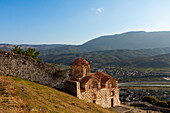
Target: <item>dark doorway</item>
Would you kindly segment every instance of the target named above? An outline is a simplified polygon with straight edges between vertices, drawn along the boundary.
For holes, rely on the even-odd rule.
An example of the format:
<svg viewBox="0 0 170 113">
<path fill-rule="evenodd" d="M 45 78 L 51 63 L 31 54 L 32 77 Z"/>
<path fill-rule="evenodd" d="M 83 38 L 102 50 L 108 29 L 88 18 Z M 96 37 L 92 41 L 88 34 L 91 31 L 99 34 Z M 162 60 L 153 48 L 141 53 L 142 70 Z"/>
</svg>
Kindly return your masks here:
<svg viewBox="0 0 170 113">
<path fill-rule="evenodd" d="M 96 102 L 96 100 L 93 100 L 94 105 Z"/>
<path fill-rule="evenodd" d="M 113 99 L 111 99 L 111 107 L 113 107 Z"/>
</svg>

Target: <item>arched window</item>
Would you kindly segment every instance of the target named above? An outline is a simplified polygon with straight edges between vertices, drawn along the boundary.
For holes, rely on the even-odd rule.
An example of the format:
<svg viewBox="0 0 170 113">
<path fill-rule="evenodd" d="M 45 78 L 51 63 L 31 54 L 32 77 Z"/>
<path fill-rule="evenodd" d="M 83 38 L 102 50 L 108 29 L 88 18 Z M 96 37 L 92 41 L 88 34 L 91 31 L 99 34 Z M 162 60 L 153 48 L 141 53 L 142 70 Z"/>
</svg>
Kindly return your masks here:
<svg viewBox="0 0 170 113">
<path fill-rule="evenodd" d="M 111 91 L 111 96 L 114 96 L 115 95 L 114 91 Z"/>
<path fill-rule="evenodd" d="M 107 83 L 108 88 L 110 88 L 110 83 Z"/>
<path fill-rule="evenodd" d="M 110 88 L 113 88 L 113 84 L 111 82 L 110 84 Z"/>
<path fill-rule="evenodd" d="M 94 87 L 93 83 L 92 85 L 91 85 L 93 89 Z"/>
<path fill-rule="evenodd" d="M 76 73 L 82 73 L 82 68 L 81 67 L 77 67 L 76 69 Z"/>
<path fill-rule="evenodd" d="M 93 87 L 91 88 L 98 88 L 98 82 L 94 81 L 93 81 L 91 86 Z"/>
<path fill-rule="evenodd" d="M 93 94 L 92 98 L 94 99 L 92 100 L 96 99 L 96 94 Z"/>
<path fill-rule="evenodd" d="M 86 75 L 87 71 L 86 73 L 87 70 L 85 68 L 85 77 Z"/>
</svg>

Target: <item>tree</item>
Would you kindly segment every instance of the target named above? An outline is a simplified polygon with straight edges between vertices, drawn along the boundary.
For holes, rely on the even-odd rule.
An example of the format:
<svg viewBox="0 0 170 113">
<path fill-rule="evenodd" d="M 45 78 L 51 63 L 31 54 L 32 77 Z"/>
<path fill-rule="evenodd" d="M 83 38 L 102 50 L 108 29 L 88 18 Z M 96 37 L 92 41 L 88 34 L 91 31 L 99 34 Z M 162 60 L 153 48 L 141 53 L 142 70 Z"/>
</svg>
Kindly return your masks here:
<svg viewBox="0 0 170 113">
<path fill-rule="evenodd" d="M 29 56 L 35 59 L 37 59 L 37 58 L 40 54 L 40 52 L 36 51 L 35 48 L 28 48 L 27 50 L 23 51 L 23 55 Z"/>
<path fill-rule="evenodd" d="M 22 54 L 23 52 L 23 51 L 20 47 L 15 45 L 13 49 L 12 47 L 11 53 L 12 52 L 16 54 Z"/>
<path fill-rule="evenodd" d="M 35 59 L 39 59 L 37 58 L 40 54 L 40 52 L 36 51 L 35 48 L 29 48 L 23 51 L 23 49 L 22 49 L 18 46 L 14 46 L 14 48 L 12 48 L 11 52 L 18 54 L 23 54 L 21 55 L 29 56 Z"/>
<path fill-rule="evenodd" d="M 156 104 L 156 106 L 165 107 L 167 107 L 167 102 L 165 101 L 158 101 Z"/>
<path fill-rule="evenodd" d="M 58 67 L 58 66 L 54 61 L 53 63 L 50 64 L 54 66 L 57 67 Z"/>
<path fill-rule="evenodd" d="M 142 102 L 147 102 L 151 104 L 156 104 L 157 100 L 155 97 L 151 96 L 144 96 L 144 99 L 143 97 Z"/>
<path fill-rule="evenodd" d="M 170 108 L 170 101 L 167 102 L 168 108 Z"/>
</svg>

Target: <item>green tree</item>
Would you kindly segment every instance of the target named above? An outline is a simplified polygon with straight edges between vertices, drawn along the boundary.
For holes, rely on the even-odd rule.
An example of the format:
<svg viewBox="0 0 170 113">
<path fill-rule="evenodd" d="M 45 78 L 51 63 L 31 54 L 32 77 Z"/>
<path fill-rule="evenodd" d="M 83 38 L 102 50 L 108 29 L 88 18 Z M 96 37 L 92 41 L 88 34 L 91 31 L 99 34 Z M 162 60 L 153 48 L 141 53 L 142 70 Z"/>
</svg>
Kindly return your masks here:
<svg viewBox="0 0 170 113">
<path fill-rule="evenodd" d="M 12 52 L 16 54 L 22 54 L 23 52 L 23 51 L 20 47 L 15 45 L 12 49 L 11 52 Z"/>
<path fill-rule="evenodd" d="M 28 48 L 27 50 L 23 51 L 23 55 L 29 56 L 35 59 L 37 59 L 37 58 L 40 54 L 40 52 L 36 51 L 35 48 Z"/>
<path fill-rule="evenodd" d="M 35 50 L 35 48 L 29 48 L 23 51 L 23 49 L 22 49 L 18 46 L 14 46 L 14 48 L 12 48 L 11 52 L 18 54 L 23 54 L 21 55 L 29 56 L 35 59 L 39 59 L 37 58 L 40 54 L 40 52 Z"/>
<path fill-rule="evenodd" d="M 53 63 L 50 64 L 54 66 L 57 67 L 58 67 L 58 66 L 54 61 Z"/>
<path fill-rule="evenodd" d="M 156 106 L 165 107 L 167 107 L 167 102 L 165 101 L 157 101 Z"/>
<path fill-rule="evenodd" d="M 156 104 L 157 100 L 155 97 L 151 96 L 144 96 L 144 99 L 143 97 L 142 102 L 147 102 L 151 104 Z"/>
<path fill-rule="evenodd" d="M 168 108 L 170 108 L 170 101 L 167 102 Z"/>
</svg>

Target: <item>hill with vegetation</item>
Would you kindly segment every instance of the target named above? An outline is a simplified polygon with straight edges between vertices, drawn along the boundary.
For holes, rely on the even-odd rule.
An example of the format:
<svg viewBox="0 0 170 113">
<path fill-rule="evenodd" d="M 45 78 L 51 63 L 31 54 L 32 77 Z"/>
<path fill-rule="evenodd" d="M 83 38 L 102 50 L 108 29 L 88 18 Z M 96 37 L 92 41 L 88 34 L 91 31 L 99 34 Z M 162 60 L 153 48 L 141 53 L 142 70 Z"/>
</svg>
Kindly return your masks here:
<svg viewBox="0 0 170 113">
<path fill-rule="evenodd" d="M 84 58 L 88 61 L 90 62 L 92 67 L 111 66 L 125 66 L 136 67 L 140 67 L 149 68 L 147 67 L 160 68 L 168 67 L 170 66 L 170 62 L 169 57 L 170 59 L 170 54 L 164 54 L 166 53 L 170 53 L 169 48 L 166 48 L 162 49 L 150 49 L 132 50 L 124 50 L 126 49 L 118 50 L 113 50 L 101 51 L 82 53 L 72 53 L 56 55 L 54 54 L 43 54 L 39 57 L 42 59 L 46 62 L 53 63 L 51 62 L 55 62 L 58 64 L 70 65 L 75 59 L 80 57 Z M 163 55 L 158 55 L 161 54 Z"/>
<path fill-rule="evenodd" d="M 157 68 L 166 68 L 170 67 L 170 54 L 162 54 L 164 55 L 160 55 L 145 57 L 141 57 L 133 59 L 129 59 L 131 60 L 125 62 L 124 60 L 125 63 L 128 62 L 132 64 L 133 64 L 134 67 L 139 67 L 150 68 L 148 67 Z M 123 60 L 122 63 L 123 65 Z"/>
<path fill-rule="evenodd" d="M 106 36 L 102 36 L 100 37 L 89 41 L 80 46 L 82 48 L 91 50 L 92 49 L 96 51 L 99 50 L 105 50 L 122 49 L 135 49 L 158 48 L 170 47 L 170 31 L 151 32 L 140 31 L 131 31 L 133 32 L 128 32 L 120 34 L 110 35 Z"/>
<path fill-rule="evenodd" d="M 39 112 L 45 113 L 43 112 L 54 113 L 81 113 L 79 112 L 88 113 L 106 113 L 113 112 L 113 110 L 103 108 L 98 105 L 81 100 L 73 96 L 50 87 L 39 84 L 25 80 L 15 77 L 9 76 L 7 81 L 5 76 L 1 75 L 0 78 L 0 112 L 3 113 L 12 113 L 25 112 L 23 113 L 32 112 L 36 112 L 41 113 Z M 24 98 L 22 101 L 22 93 L 21 86 L 25 87 L 24 88 Z"/>
<path fill-rule="evenodd" d="M 138 49 L 148 49 L 159 48 L 163 48 L 170 47 L 169 42 L 170 44 L 170 31 L 151 32 L 137 31 L 135 32 L 128 32 L 120 34 L 110 35 L 106 36 L 102 36 L 89 41 L 81 45 L 72 45 L 55 48 L 48 49 L 46 50 L 42 50 L 41 53 L 56 54 L 71 53 L 78 52 L 82 53 L 86 52 L 99 51 L 108 50 L 127 49 L 135 50 Z"/>
<path fill-rule="evenodd" d="M 102 36 L 91 40 L 81 45 L 73 45 L 56 48 L 49 49 L 41 52 L 46 52 L 49 54 L 59 54 L 68 53 L 79 52 L 81 53 L 86 52 L 99 51 L 108 50 L 125 49 L 129 49 L 133 50 L 140 49 L 146 49 L 161 48 L 170 47 L 169 42 L 170 44 L 170 31 L 151 32 L 139 31 L 131 31 L 133 32 L 128 32 L 120 34 L 110 35 L 106 36 Z"/>
</svg>

